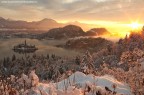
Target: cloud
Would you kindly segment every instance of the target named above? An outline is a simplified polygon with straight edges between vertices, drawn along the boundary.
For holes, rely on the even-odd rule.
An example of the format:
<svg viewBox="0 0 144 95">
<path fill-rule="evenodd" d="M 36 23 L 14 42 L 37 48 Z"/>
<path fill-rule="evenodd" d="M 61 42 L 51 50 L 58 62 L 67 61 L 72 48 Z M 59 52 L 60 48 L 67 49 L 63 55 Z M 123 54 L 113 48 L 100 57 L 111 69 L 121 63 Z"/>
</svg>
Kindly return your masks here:
<svg viewBox="0 0 144 95">
<path fill-rule="evenodd" d="M 80 0 L 62 0 L 62 3 L 73 3 L 78 1 L 82 1 Z"/>
<path fill-rule="evenodd" d="M 143 4 L 144 6 L 144 0 L 37 0 L 37 3 L 33 4 L 0 4 L 1 13 L 0 16 L 2 16 L 16 19 L 17 18 L 22 19 L 26 19 L 30 20 L 33 19 L 52 18 L 58 20 L 100 20 L 124 21 L 130 19 L 142 18 L 144 15 L 144 14 L 142 14 L 144 11 Z M 32 17 L 34 16 L 35 18 Z"/>
<path fill-rule="evenodd" d="M 108 0 L 94 0 L 97 2 L 106 2 Z"/>
</svg>

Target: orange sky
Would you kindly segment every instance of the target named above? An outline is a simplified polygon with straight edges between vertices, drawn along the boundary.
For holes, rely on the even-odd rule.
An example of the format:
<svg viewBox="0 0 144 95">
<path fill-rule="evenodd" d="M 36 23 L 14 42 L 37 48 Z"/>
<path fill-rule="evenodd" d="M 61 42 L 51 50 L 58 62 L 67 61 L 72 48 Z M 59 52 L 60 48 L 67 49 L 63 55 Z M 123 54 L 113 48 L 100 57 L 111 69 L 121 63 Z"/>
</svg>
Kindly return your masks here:
<svg viewBox="0 0 144 95">
<path fill-rule="evenodd" d="M 135 31 L 142 30 L 140 29 L 144 26 L 143 25 L 140 21 L 136 20 L 138 21 L 123 22 L 119 22 L 109 21 L 79 21 L 82 23 L 86 23 L 91 25 L 91 28 L 98 27 L 104 27 L 114 35 L 118 35 L 122 37 L 125 37 L 125 35 L 130 33 L 130 31 Z M 58 21 L 61 23 L 66 23 L 71 21 Z"/>
<path fill-rule="evenodd" d="M 59 22 L 65 22 L 78 21 L 82 23 L 92 24 L 96 27 L 105 27 L 110 31 L 114 33 L 116 32 L 120 34 L 125 34 L 129 31 L 133 29 L 132 28 L 129 24 L 136 22 L 142 24 L 144 23 L 144 0 L 17 0 L 18 1 L 25 1 L 25 3 L 23 2 L 14 2 L 15 0 L 0 0 L 0 11 L 1 9 L 0 15 L 1 17 L 14 19 L 17 20 L 35 21 L 40 20 L 44 18 L 50 18 L 55 20 Z M 27 2 L 29 1 L 33 1 L 33 3 L 31 2 Z"/>
</svg>

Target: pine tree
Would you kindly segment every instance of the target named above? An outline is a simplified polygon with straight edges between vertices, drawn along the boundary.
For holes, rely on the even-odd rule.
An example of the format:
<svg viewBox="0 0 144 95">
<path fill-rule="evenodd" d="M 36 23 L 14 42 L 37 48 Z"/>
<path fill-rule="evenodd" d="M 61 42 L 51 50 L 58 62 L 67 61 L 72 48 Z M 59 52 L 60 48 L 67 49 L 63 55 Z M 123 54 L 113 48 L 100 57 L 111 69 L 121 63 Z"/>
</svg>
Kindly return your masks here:
<svg viewBox="0 0 144 95">
<path fill-rule="evenodd" d="M 87 74 L 91 72 L 93 72 L 93 70 L 95 70 L 94 62 L 92 57 L 90 53 L 88 52 L 90 51 L 86 51 L 85 55 L 83 57 L 81 66 L 84 71 L 87 71 L 84 73 L 88 73 Z"/>
</svg>

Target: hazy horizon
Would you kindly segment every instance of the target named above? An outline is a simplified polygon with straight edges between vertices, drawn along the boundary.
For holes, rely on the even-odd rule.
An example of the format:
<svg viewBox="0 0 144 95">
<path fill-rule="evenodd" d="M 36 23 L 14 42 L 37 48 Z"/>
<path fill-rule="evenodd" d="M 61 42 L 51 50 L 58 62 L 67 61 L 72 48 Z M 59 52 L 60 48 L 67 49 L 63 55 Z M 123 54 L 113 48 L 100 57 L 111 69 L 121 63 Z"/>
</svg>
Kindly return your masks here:
<svg viewBox="0 0 144 95">
<path fill-rule="evenodd" d="M 113 22 L 111 21 L 99 21 L 88 23 L 84 21 L 78 21 L 74 20 L 72 21 L 58 21 L 52 18 L 48 18 L 46 17 L 39 20 L 37 20 L 29 21 L 21 19 L 17 19 L 7 18 L 0 16 L 1 17 L 7 20 L 14 21 L 21 21 L 34 22 L 41 21 L 45 19 L 50 19 L 56 21 L 58 23 L 64 24 L 67 25 L 71 24 L 76 25 L 81 27 L 85 32 L 93 28 L 105 28 L 114 35 L 116 36 L 123 37 L 128 34 L 129 35 L 131 31 L 136 30 L 136 31 L 142 28 L 143 25 L 136 22 L 128 23 Z"/>
</svg>

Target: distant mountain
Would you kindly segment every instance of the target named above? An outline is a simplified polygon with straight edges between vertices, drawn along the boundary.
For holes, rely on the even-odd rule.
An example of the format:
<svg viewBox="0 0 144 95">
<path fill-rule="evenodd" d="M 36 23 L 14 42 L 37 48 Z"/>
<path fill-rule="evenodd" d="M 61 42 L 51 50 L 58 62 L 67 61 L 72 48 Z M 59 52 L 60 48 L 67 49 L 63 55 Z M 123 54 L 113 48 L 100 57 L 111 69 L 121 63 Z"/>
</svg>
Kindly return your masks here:
<svg viewBox="0 0 144 95">
<path fill-rule="evenodd" d="M 73 22 L 69 22 L 64 24 L 63 23 L 59 23 L 56 21 L 55 20 L 46 18 L 39 21 L 35 21 L 29 22 L 21 20 L 18 20 L 6 19 L 2 17 L 0 17 L 0 29 L 26 29 L 41 30 L 47 30 L 45 31 L 52 29 L 52 28 L 56 28 L 63 27 L 67 25 L 74 25 L 79 26 L 84 30 L 86 31 L 94 27 L 98 27 L 98 25 L 89 24 L 81 23 L 77 21 Z"/>
<path fill-rule="evenodd" d="M 66 25 L 59 23 L 52 19 L 48 19 L 46 18 L 40 21 L 32 22 L 29 23 L 34 26 L 31 27 L 39 29 L 40 30 L 48 30 L 54 28 L 62 27 Z"/>
<path fill-rule="evenodd" d="M 33 29 L 44 30 L 48 30 L 53 28 L 60 27 L 64 26 L 64 24 L 58 23 L 54 20 L 45 18 L 46 19 L 44 19 L 40 21 L 26 22 L 28 21 L 16 20 L 5 19 L 1 17 L 0 18 L 0 29 Z"/>
<path fill-rule="evenodd" d="M 41 34 L 42 39 L 43 38 L 54 39 L 56 39 L 71 38 L 80 36 L 84 36 L 85 34 L 85 33 L 82 29 L 81 27 L 74 25 L 68 25 L 62 28 L 57 28 L 51 29 L 46 33 Z"/>
<path fill-rule="evenodd" d="M 86 36 L 99 36 L 109 34 L 111 33 L 106 29 L 104 28 L 94 28 L 86 32 Z"/>
<path fill-rule="evenodd" d="M 108 29 L 102 28 L 94 28 L 86 32 L 80 27 L 75 25 L 67 25 L 67 26 L 60 28 L 54 28 L 49 30 L 48 32 L 40 34 L 40 38 L 43 39 L 58 39 L 71 38 L 83 36 L 83 37 L 88 36 L 100 36 L 108 34 L 109 34 L 111 33 L 106 30 Z"/>
<path fill-rule="evenodd" d="M 5 20 L 3 17 L 0 17 L 0 21 Z"/>
<path fill-rule="evenodd" d="M 53 33 L 52 32 L 54 32 L 54 34 L 56 33 L 54 31 L 66 31 L 67 30 L 67 26 L 72 32 L 73 28 L 75 29 L 75 27 L 72 27 L 72 25 L 74 25 L 78 27 L 79 26 L 79 30 L 81 26 L 81 31 L 85 30 L 84 31 L 87 31 L 86 34 L 85 34 L 86 36 L 95 36 L 95 34 L 102 35 L 108 33 L 108 31 L 105 28 L 93 28 L 93 27 L 98 27 L 98 25 L 93 25 L 93 24 L 85 24 L 85 23 L 80 23 L 81 22 L 75 21 L 75 22 L 69 22 L 69 23 L 65 23 L 64 25 L 63 23 L 59 23 L 56 21 L 52 19 L 48 19 L 48 18 L 43 19 L 39 21 L 32 21 L 32 22 L 23 21 L 23 20 L 12 20 L 12 19 L 5 19 L 6 18 L 0 17 L 0 31 L 7 32 L 9 31 L 13 33 L 13 32 L 44 33 L 44 32 L 47 32 L 48 30 L 51 30 L 49 31 L 51 34 L 50 35 L 53 35 Z M 63 33 L 63 35 L 65 35 L 68 36 L 68 34 L 65 34 Z M 70 34 L 72 34 L 71 36 L 73 35 L 74 36 L 74 34 L 71 33 Z M 60 28 L 60 27 L 64 27 L 64 28 Z M 61 37 L 62 35 L 59 34 Z M 75 34 L 76 35 L 78 36 L 78 34 Z M 64 26 L 66 26 L 65 28 Z M 91 29 L 92 27 L 93 29 Z M 89 30 L 90 28 L 91 30 Z M 89 30 L 88 32 L 87 30 Z M 80 35 L 81 35 L 81 32 Z M 69 26 L 69 25 L 71 25 Z M 71 26 L 71 28 L 70 27 Z M 84 29 L 82 30 L 82 29 Z M 4 30 L 6 30 L 4 31 Z M 51 32 L 51 31 L 53 31 Z M 70 31 L 69 31 L 70 32 Z M 67 33 L 67 32 L 66 32 Z M 74 32 L 75 33 L 75 32 Z M 77 32 L 76 32 L 77 33 Z M 78 32 L 79 33 L 79 32 Z M 82 33 L 83 34 L 83 33 Z M 64 36 L 63 36 L 64 37 Z"/>
</svg>

